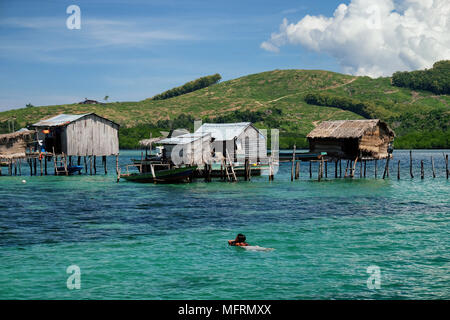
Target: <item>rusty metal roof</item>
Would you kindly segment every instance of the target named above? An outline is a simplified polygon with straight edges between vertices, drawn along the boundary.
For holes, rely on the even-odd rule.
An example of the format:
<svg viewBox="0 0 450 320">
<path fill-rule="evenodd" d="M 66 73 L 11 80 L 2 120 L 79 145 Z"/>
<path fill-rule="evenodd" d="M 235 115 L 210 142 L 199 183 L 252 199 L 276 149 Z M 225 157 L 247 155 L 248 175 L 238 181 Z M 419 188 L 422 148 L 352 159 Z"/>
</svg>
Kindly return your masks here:
<svg viewBox="0 0 450 320">
<path fill-rule="evenodd" d="M 45 127 L 62 126 L 66 125 L 79 119 L 90 114 L 90 113 L 86 114 L 75 115 L 67 114 L 61 114 L 45 120 L 42 120 L 32 125 L 32 126 L 37 127 Z"/>
</svg>

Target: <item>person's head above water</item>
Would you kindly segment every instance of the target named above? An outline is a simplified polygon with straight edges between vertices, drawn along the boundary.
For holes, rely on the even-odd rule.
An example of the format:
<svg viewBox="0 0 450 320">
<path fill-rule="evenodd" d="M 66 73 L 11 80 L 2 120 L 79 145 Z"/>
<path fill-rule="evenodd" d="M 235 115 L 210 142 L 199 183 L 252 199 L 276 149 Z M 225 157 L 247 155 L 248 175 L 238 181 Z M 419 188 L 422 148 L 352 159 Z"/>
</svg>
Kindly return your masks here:
<svg viewBox="0 0 450 320">
<path fill-rule="evenodd" d="M 239 233 L 236 237 L 235 240 L 235 242 L 240 243 L 244 243 L 246 240 L 246 236 L 242 234 Z"/>
<path fill-rule="evenodd" d="M 234 240 L 228 240 L 229 245 L 234 246 L 247 246 L 249 245 L 245 242 L 246 240 L 246 239 L 245 235 L 241 234 L 238 234 Z"/>
</svg>

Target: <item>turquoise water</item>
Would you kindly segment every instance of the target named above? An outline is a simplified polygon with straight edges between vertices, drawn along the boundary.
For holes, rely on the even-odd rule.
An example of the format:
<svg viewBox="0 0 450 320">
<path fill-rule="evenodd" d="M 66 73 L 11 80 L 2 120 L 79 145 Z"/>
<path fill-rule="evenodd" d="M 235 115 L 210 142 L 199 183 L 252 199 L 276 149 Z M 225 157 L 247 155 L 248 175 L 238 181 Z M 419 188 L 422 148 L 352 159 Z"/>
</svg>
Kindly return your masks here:
<svg viewBox="0 0 450 320">
<path fill-rule="evenodd" d="M 228 183 L 220 182 L 205 183 L 201 180 L 190 184 L 168 185 L 138 184 L 127 182 L 115 183 L 115 175 L 55 177 L 28 177 L 24 166 L 22 177 L 0 176 L 0 299 L 450 299 L 450 181 L 446 180 L 442 151 L 415 151 L 414 155 L 415 179 L 409 179 L 409 152 L 396 151 L 389 180 L 373 179 L 373 166 L 368 166 L 366 179 L 359 179 L 359 164 L 354 179 L 309 180 L 308 166 L 302 163 L 300 181 L 290 182 L 290 163 L 283 163 L 274 181 L 269 184 L 267 176 L 254 177 L 251 182 Z M 245 233 L 250 244 L 275 248 L 272 252 L 251 252 L 226 245 L 239 232 Z M 81 268 L 81 289 L 68 290 L 66 268 L 74 264 Z M 369 289 L 367 267 L 374 265 L 380 268 L 381 289 Z M 139 152 L 123 151 L 120 160 L 121 165 L 128 164 L 130 157 L 139 157 Z M 431 178 L 430 155 L 435 159 L 437 178 Z M 425 161 L 425 180 L 420 180 L 420 159 Z M 398 158 L 402 163 L 401 181 L 396 178 Z M 113 172 L 114 161 L 111 157 L 108 171 Z M 383 161 L 378 165 L 378 176 L 382 175 Z M 329 177 L 334 177 L 334 166 L 329 166 Z M 313 178 L 317 178 L 317 170 L 314 164 Z"/>
</svg>

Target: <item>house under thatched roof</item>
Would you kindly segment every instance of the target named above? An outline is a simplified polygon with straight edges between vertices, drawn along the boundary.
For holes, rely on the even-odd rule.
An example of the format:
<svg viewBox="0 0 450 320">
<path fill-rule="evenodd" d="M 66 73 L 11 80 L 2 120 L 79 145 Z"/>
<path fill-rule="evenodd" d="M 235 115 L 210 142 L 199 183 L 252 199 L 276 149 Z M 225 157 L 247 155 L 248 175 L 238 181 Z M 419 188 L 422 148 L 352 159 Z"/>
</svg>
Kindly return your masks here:
<svg viewBox="0 0 450 320">
<path fill-rule="evenodd" d="M 389 143 L 392 142 L 395 136 L 394 132 L 390 129 L 386 123 L 378 119 L 372 119 L 368 120 L 350 120 L 328 121 L 323 122 L 310 132 L 307 136 L 310 146 L 310 152 L 327 152 L 327 155 L 331 157 L 353 160 L 357 158 L 362 159 L 382 159 L 388 157 L 388 151 Z"/>
<path fill-rule="evenodd" d="M 0 134 L 0 159 L 13 159 L 24 158 L 26 154 L 26 149 L 28 144 L 33 140 L 33 136 L 36 132 L 34 131 L 23 129 L 16 132 L 8 134 Z"/>
</svg>

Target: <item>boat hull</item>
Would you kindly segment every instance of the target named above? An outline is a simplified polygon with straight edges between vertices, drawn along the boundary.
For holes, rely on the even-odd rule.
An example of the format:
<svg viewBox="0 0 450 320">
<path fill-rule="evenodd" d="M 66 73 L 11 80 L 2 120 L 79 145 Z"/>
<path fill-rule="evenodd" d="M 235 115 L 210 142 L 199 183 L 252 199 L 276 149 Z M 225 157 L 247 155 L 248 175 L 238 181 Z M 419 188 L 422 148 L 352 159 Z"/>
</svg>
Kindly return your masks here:
<svg viewBox="0 0 450 320">
<path fill-rule="evenodd" d="M 141 183 L 176 183 L 183 182 L 188 180 L 188 178 L 192 177 L 194 172 L 198 167 L 189 167 L 187 168 L 178 168 L 167 170 L 163 170 L 155 171 L 155 178 L 152 173 L 138 173 L 126 174 L 119 176 L 128 181 L 136 182 Z"/>
</svg>

